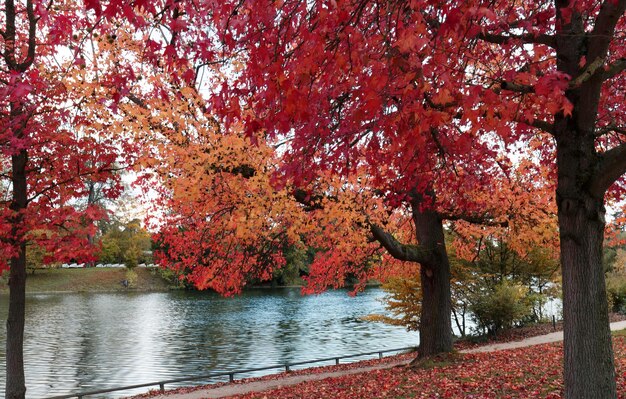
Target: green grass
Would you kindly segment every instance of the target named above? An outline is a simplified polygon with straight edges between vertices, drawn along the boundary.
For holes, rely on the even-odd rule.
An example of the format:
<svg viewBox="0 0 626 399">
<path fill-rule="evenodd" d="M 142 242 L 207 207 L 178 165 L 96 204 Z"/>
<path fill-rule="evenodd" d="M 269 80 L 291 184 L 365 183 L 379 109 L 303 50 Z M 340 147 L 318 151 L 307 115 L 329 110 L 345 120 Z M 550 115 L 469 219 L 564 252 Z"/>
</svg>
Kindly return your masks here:
<svg viewBox="0 0 626 399">
<path fill-rule="evenodd" d="M 143 268 L 135 268 L 136 278 L 132 278 L 127 268 L 86 268 L 84 269 L 48 269 L 38 270 L 33 274 L 29 273 L 27 277 L 26 286 L 27 293 L 42 292 L 92 292 L 115 291 L 163 291 L 169 288 L 168 282 L 162 278 L 157 270 L 150 270 Z M 122 284 L 122 280 L 134 280 L 134 286 L 126 288 Z M 0 292 L 7 292 L 6 280 L 2 279 L 0 283 Z"/>
</svg>

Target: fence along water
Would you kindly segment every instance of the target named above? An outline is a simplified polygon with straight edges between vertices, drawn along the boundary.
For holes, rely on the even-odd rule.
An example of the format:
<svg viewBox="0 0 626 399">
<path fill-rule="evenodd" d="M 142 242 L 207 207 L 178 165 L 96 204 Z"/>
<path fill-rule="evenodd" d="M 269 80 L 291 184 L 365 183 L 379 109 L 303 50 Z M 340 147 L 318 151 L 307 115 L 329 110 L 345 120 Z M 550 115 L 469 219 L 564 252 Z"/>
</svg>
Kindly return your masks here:
<svg viewBox="0 0 626 399">
<path fill-rule="evenodd" d="M 172 379 L 148 383 L 124 386 L 98 390 L 87 391 L 57 396 L 48 397 L 43 399 L 63 399 L 76 398 L 81 399 L 86 397 L 105 393 L 118 392 L 141 388 L 158 387 L 161 393 L 165 392 L 165 386 L 178 383 L 205 380 L 221 377 L 228 377 L 230 382 L 234 382 L 236 374 L 243 374 L 260 371 L 279 369 L 283 369 L 287 372 L 291 371 L 292 367 L 332 361 L 337 365 L 341 364 L 339 360 L 366 356 L 377 355 L 380 360 L 388 353 L 398 353 L 404 351 L 416 351 L 417 347 L 405 347 L 403 348 L 389 349 L 355 354 L 317 359 L 290 363 L 280 364 L 270 366 L 229 371 Z"/>
</svg>

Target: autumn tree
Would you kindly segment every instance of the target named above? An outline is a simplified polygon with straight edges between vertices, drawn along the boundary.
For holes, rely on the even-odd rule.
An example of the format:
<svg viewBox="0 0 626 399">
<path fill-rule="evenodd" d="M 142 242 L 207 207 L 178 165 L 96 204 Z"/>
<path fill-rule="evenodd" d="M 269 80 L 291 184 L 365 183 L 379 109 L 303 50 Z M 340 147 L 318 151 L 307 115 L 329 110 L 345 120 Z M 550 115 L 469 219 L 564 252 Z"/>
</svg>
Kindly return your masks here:
<svg viewBox="0 0 626 399">
<path fill-rule="evenodd" d="M 226 21 L 218 31 L 227 51 L 244 53 L 245 68 L 231 84 L 227 82 L 211 100 L 216 110 L 224 115 L 226 124 L 240 119 L 250 135 L 262 130 L 270 140 L 287 140 L 282 172 L 297 187 L 305 188 L 316 179 L 316 173 L 330 171 L 352 179 L 358 174 L 372 176 L 371 186 L 391 207 L 408 211 L 411 217 L 414 235 L 406 242 L 400 241 L 389 231 L 374 223 L 369 224 L 366 236 L 371 236 L 400 261 L 420 262 L 424 300 L 420 338 L 420 356 L 426 356 L 451 349 L 449 266 L 443 238 L 443 221 L 461 219 L 491 223 L 499 223 L 480 202 L 462 196 L 468 188 L 481 185 L 490 173 L 500 176 L 504 174 L 495 161 L 500 155 L 497 147 L 475 135 L 465 134 L 461 127 L 441 105 L 447 101 L 448 93 L 441 89 L 442 82 L 423 83 L 421 72 L 407 69 L 411 61 L 400 52 L 411 47 L 410 36 L 395 44 L 396 16 L 405 12 L 400 4 L 344 4 L 336 11 L 333 4 L 312 4 L 310 8 L 298 2 L 285 2 L 259 13 L 250 11 L 252 4 L 227 4 L 213 15 Z M 236 98 L 244 100 L 253 110 L 252 114 L 242 115 Z M 460 193 L 456 198 L 448 197 L 447 192 Z M 469 151 L 455 151 L 457 146 Z"/>
<path fill-rule="evenodd" d="M 110 263 L 123 263 L 130 268 L 134 267 L 141 263 L 151 263 L 148 256 L 146 256 L 146 252 L 150 252 L 152 247 L 151 236 L 141 225 L 140 220 L 134 219 L 124 224 L 115 222 L 110 224 L 107 230 L 100 239 L 101 251 L 98 255 L 99 262 Z"/>
<path fill-rule="evenodd" d="M 133 145 L 119 140 L 106 126 L 108 116 L 100 117 L 97 110 L 111 109 L 115 103 L 114 89 L 120 88 L 115 79 L 126 80 L 123 58 L 115 69 L 98 67 L 92 55 L 95 47 L 85 45 L 98 35 L 94 28 L 105 22 L 91 14 L 86 14 L 82 3 L 68 1 L 63 3 L 8 0 L 0 11 L 1 58 L 0 79 L 0 118 L 4 127 L 0 133 L 1 158 L 0 245 L 2 267 L 9 267 L 9 308 L 7 322 L 5 398 L 25 398 L 25 383 L 23 353 L 26 259 L 27 248 L 32 244 L 41 247 L 48 254 L 42 261 L 56 260 L 66 261 L 72 258 L 87 261 L 95 259 L 87 238 L 95 233 L 95 221 L 104 216 L 104 212 L 95 205 L 78 207 L 78 199 L 88 196 L 87 184 L 110 181 L 114 182 L 105 195 L 114 197 L 120 191 L 113 171 L 119 167 L 118 156 L 131 149 Z M 102 79 L 109 84 L 95 83 L 96 78 Z"/>
<path fill-rule="evenodd" d="M 426 70 L 412 68 L 413 59 L 408 54 L 417 46 L 425 46 L 429 40 L 415 40 L 416 33 L 402 19 L 394 18 L 411 12 L 401 4 L 383 5 L 362 3 L 344 4 L 333 13 L 336 4 L 312 4 L 310 9 L 300 2 L 284 2 L 259 12 L 252 3 L 225 4 L 216 8 L 181 2 L 166 5 L 160 14 L 166 33 L 160 42 L 149 39 L 149 49 L 165 47 L 165 66 L 175 64 L 180 68 L 176 75 L 199 88 L 197 77 L 208 68 L 219 84 L 206 87 L 211 108 L 219 114 L 226 130 L 240 123 L 252 145 L 264 139 L 270 143 L 284 143 L 283 164 L 276 180 L 293 186 L 295 198 L 309 208 L 320 207 L 314 201 L 320 194 L 308 190 L 317 178 L 329 171 L 350 180 L 359 175 L 374 176 L 369 187 L 392 208 L 410 212 L 413 228 L 413 244 L 400 241 L 382 226 L 368 219 L 355 223 L 368 232 L 361 239 L 371 236 L 399 261 L 420 262 L 424 296 L 420 354 L 424 356 L 451 349 L 449 266 L 443 238 L 443 220 L 464 219 L 486 223 L 506 223 L 494 218 L 481 199 L 471 199 L 463 193 L 490 180 L 490 176 L 506 175 L 506 161 L 502 162 L 501 144 L 466 131 L 458 112 L 449 112 L 447 105 L 453 99 L 447 85 L 445 70 L 436 65 Z M 88 7 L 106 15 L 111 9 L 94 0 Z M 133 97 L 136 105 L 145 106 L 145 100 Z M 316 35 L 322 25 L 329 35 Z M 397 38 L 398 28 L 404 35 Z M 453 198 L 448 193 L 461 194 Z"/>
</svg>

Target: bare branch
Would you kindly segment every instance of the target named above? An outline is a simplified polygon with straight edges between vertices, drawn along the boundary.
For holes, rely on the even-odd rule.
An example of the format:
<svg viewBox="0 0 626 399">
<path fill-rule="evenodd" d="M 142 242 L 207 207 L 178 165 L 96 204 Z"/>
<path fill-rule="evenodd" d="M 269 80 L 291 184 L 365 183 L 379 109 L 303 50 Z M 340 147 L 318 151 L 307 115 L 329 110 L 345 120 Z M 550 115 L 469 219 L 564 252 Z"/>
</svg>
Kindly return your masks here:
<svg viewBox="0 0 626 399">
<path fill-rule="evenodd" d="M 145 101 L 132 93 L 129 93 L 127 96 L 129 100 L 139 106 L 144 109 L 148 109 L 148 107 Z"/>
<path fill-rule="evenodd" d="M 397 260 L 421 263 L 427 262 L 429 255 L 429 251 L 420 246 L 414 245 L 409 245 L 401 243 L 389 233 L 383 230 L 380 226 L 373 224 L 370 225 L 370 230 L 373 236 L 388 252 L 392 256 Z"/>
<path fill-rule="evenodd" d="M 546 121 L 540 120 L 535 119 L 529 123 L 530 125 L 546 132 L 553 135 L 554 133 L 554 124 Z"/>
<path fill-rule="evenodd" d="M 598 138 L 599 137 L 612 132 L 624 135 L 626 135 L 626 127 L 622 126 L 613 125 L 609 125 L 604 127 L 597 129 L 595 134 Z"/>
<path fill-rule="evenodd" d="M 540 44 L 548 46 L 554 48 L 556 47 L 556 40 L 554 36 L 545 34 L 536 35 L 530 34 L 518 35 L 510 34 L 506 35 L 502 35 L 486 33 L 482 33 L 478 35 L 477 34 L 477 38 L 490 43 L 497 44 L 506 44 L 513 40 L 519 41 L 523 43 L 532 44 Z"/>
<path fill-rule="evenodd" d="M 554 134 L 554 127 L 553 123 L 537 119 L 535 119 L 531 121 L 520 119 L 516 119 L 515 122 L 520 123 L 521 123 L 532 126 L 552 135 Z"/>
<path fill-rule="evenodd" d="M 324 209 L 322 202 L 324 196 L 317 194 L 312 194 L 302 189 L 295 189 L 293 192 L 294 199 L 298 202 L 306 207 L 305 211 L 311 211 Z"/>
<path fill-rule="evenodd" d="M 604 0 L 601 6 L 595 21 L 593 30 L 589 36 L 590 40 L 588 47 L 587 59 L 594 59 L 597 57 L 606 57 L 610 43 L 614 36 L 616 24 L 626 9 L 626 0 Z"/>
<path fill-rule="evenodd" d="M 526 85 L 520 84 L 514 82 L 502 81 L 500 84 L 502 89 L 505 90 L 521 93 L 534 93 L 535 91 L 534 87 L 530 85 Z"/>
<path fill-rule="evenodd" d="M 602 76 L 604 81 L 609 80 L 623 72 L 626 68 L 626 58 L 620 58 L 610 65 L 609 65 L 607 70 L 604 71 L 603 76 Z"/>
<path fill-rule="evenodd" d="M 454 101 L 446 103 L 435 103 L 427 93 L 425 94 L 424 95 L 424 99 L 428 106 L 431 108 L 441 111 L 445 110 L 448 108 L 458 106 L 458 102 Z"/>
<path fill-rule="evenodd" d="M 603 64 L 604 66 L 605 59 L 602 57 L 597 57 L 593 62 L 587 65 L 583 72 L 582 72 L 574 79 L 570 81 L 568 85 L 570 89 L 574 89 L 578 87 L 588 80 L 597 72 L 602 69 Z"/>
<path fill-rule="evenodd" d="M 603 153 L 600 160 L 599 165 L 592 178 L 590 192 L 598 198 L 602 198 L 609 187 L 623 175 L 626 171 L 626 144 L 622 144 Z"/>
</svg>

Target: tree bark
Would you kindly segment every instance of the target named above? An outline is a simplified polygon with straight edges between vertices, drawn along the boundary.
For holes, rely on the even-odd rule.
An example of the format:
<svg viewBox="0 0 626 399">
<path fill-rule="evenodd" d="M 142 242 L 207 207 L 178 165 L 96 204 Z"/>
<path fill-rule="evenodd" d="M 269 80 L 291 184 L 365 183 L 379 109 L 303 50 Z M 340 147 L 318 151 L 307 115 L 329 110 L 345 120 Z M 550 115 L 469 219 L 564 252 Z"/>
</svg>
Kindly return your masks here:
<svg viewBox="0 0 626 399">
<path fill-rule="evenodd" d="M 566 98 L 574 105 L 571 117 L 560 113 L 555 115 L 553 132 L 556 140 L 558 177 L 556 198 L 558 209 L 563 285 L 564 341 L 564 369 L 565 399 L 617 398 L 613 352 L 610 332 L 602 256 L 605 222 L 604 196 L 610 185 L 624 173 L 624 147 L 620 146 L 601 155 L 596 151 L 595 132 L 602 87 L 605 82 L 603 74 L 590 69 L 595 64 L 601 70 L 607 56 L 611 41 L 614 37 L 616 24 L 626 9 L 626 0 L 603 1 L 596 18 L 591 36 L 585 32 L 585 17 L 576 11 L 566 18 L 560 12 L 570 5 L 568 0 L 556 0 L 557 33 L 556 37 L 557 69 L 571 76 L 573 84 L 566 92 Z M 581 72 L 579 62 L 584 55 L 590 64 Z"/>
<path fill-rule="evenodd" d="M 569 399 L 584 398 L 617 398 L 613 354 L 609 324 L 608 310 L 602 261 L 602 244 L 604 232 L 604 222 L 596 218 L 592 219 L 587 209 L 603 209 L 602 203 L 595 199 L 588 198 L 582 203 L 586 206 L 573 211 L 559 212 L 559 222 L 561 230 L 561 250 L 563 273 L 564 328 L 565 397 Z M 571 231 L 577 231 L 574 236 Z"/>
<path fill-rule="evenodd" d="M 423 297 L 419 331 L 420 335 L 419 358 L 429 357 L 444 352 L 451 352 L 453 347 L 452 342 L 451 311 L 450 266 L 445 245 L 443 225 L 440 216 L 433 210 L 420 209 L 420 204 L 413 204 L 412 209 L 417 239 L 421 246 L 428 249 L 430 253 L 426 261 L 421 262 L 420 274 L 422 293 Z"/>
<path fill-rule="evenodd" d="M 28 159 L 28 153 L 26 149 L 14 149 L 18 152 L 11 156 L 12 166 L 11 166 L 13 190 L 10 208 L 13 213 L 10 221 L 11 227 L 11 244 L 16 253 L 12 254 L 10 261 L 9 288 L 9 309 L 7 318 L 6 361 L 6 376 L 5 399 L 24 399 L 26 390 L 23 355 L 23 344 L 25 321 L 26 248 L 26 243 L 24 221 L 24 212 L 28 205 L 28 192 L 26 170 Z M 4 5 L 5 21 L 5 28 L 3 33 L 5 48 L 2 55 L 8 71 L 21 75 L 31 67 L 35 59 L 36 49 L 37 17 L 35 13 L 35 6 L 32 0 L 26 0 L 26 22 L 28 29 L 28 41 L 17 46 L 16 19 L 18 15 L 14 0 L 6 0 Z M 10 113 L 9 128 L 13 129 L 13 137 L 19 141 L 24 139 L 27 122 L 30 116 L 25 114 L 22 106 L 26 99 L 22 98 L 10 102 Z M 27 50 L 24 60 L 18 60 L 16 48 L 27 44 Z"/>
<path fill-rule="evenodd" d="M 589 176 L 597 161 L 592 138 L 587 139 L 571 132 L 557 140 L 558 178 L 557 199 L 561 246 L 561 255 L 563 283 L 564 339 L 564 371 L 565 395 L 566 399 L 617 398 L 614 365 L 614 360 L 608 316 L 608 308 L 602 259 L 602 250 L 605 227 L 603 197 L 599 198 L 588 191 L 586 182 L 580 176 Z"/>
<path fill-rule="evenodd" d="M 11 209 L 15 213 L 12 219 L 12 241 L 17 254 L 12 257 L 10 261 L 9 287 L 10 291 L 8 316 L 6 325 L 7 329 L 6 348 L 6 376 L 5 399 L 24 399 L 26 390 L 23 355 L 23 344 L 25 320 L 26 247 L 23 231 L 23 212 L 27 206 L 26 164 L 28 159 L 26 150 L 21 150 L 18 154 L 12 156 L 13 188 L 13 194 Z"/>
</svg>

